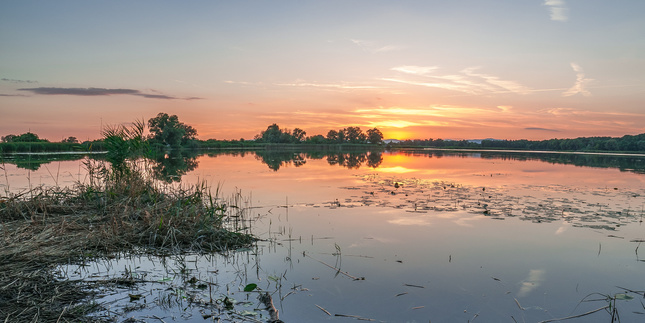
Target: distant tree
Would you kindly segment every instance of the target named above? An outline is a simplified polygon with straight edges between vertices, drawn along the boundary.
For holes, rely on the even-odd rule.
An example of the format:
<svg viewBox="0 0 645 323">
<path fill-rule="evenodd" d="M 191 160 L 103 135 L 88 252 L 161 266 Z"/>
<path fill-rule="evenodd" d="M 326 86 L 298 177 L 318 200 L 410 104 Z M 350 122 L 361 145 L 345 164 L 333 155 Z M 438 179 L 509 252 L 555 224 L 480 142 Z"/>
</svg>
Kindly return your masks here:
<svg viewBox="0 0 645 323">
<path fill-rule="evenodd" d="M 63 143 L 79 143 L 78 139 L 76 137 L 72 136 L 69 137 L 60 141 Z"/>
<path fill-rule="evenodd" d="M 374 144 L 378 144 L 382 142 L 383 136 L 383 135 L 380 130 L 376 129 L 378 128 L 375 128 L 367 130 L 367 138 L 370 143 Z"/>
<path fill-rule="evenodd" d="M 274 123 L 274 124 L 269 125 L 265 131 L 261 132 L 260 137 L 260 138 L 262 142 L 273 143 L 277 143 L 281 141 L 282 133 L 278 125 Z"/>
<path fill-rule="evenodd" d="M 308 137 L 306 141 L 313 144 L 321 144 L 325 143 L 325 137 L 321 135 L 317 135 L 309 137 Z"/>
<path fill-rule="evenodd" d="M 296 142 L 300 142 L 304 140 L 306 136 L 306 132 L 303 130 L 299 128 L 295 128 L 292 132 L 292 134 L 291 134 L 295 141 Z"/>
<path fill-rule="evenodd" d="M 329 130 L 329 131 L 327 134 L 326 139 L 331 142 L 338 142 L 339 140 L 339 135 L 338 131 L 334 130 Z"/>
<path fill-rule="evenodd" d="M 338 134 L 337 140 L 340 144 L 341 143 L 345 141 L 346 141 L 346 129 L 342 129 L 337 132 Z"/>
<path fill-rule="evenodd" d="M 260 135 L 256 137 L 259 142 L 272 143 L 288 143 L 297 141 L 290 131 L 286 129 L 280 129 L 278 125 L 274 123 L 267 127 L 267 129 L 260 134 Z M 301 129 L 296 128 L 298 131 L 302 131 L 302 138 L 304 138 L 305 133 Z"/>
<path fill-rule="evenodd" d="M 194 128 L 179 121 L 177 115 L 169 115 L 165 113 L 159 113 L 157 116 L 148 120 L 148 125 L 150 132 L 149 140 L 154 144 L 156 143 L 167 146 L 176 147 L 196 139 L 197 132 Z"/>
<path fill-rule="evenodd" d="M 3 136 L 1 137 L 1 141 L 6 143 L 9 142 L 13 142 L 15 137 L 17 137 L 16 135 L 10 134 L 9 135 Z"/>
<path fill-rule="evenodd" d="M 344 141 L 347 141 L 351 143 L 361 143 L 365 142 L 366 138 L 365 134 L 362 131 L 359 127 L 350 127 L 343 129 L 344 137 Z"/>
<path fill-rule="evenodd" d="M 4 136 L 1 138 L 2 142 L 47 142 L 47 140 L 45 139 L 40 139 L 38 135 L 30 132 L 27 132 L 27 133 L 16 135 L 11 134 Z"/>
</svg>

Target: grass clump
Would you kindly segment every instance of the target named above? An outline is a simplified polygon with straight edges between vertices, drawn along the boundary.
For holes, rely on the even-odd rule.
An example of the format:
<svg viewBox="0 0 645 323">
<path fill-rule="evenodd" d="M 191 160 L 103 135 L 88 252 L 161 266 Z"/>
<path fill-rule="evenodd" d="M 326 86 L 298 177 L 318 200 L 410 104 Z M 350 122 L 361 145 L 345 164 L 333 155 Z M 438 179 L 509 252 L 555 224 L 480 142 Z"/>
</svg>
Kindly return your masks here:
<svg viewBox="0 0 645 323">
<path fill-rule="evenodd" d="M 89 282 L 60 280 L 52 271 L 61 264 L 76 263 L 120 253 L 141 253 L 161 255 L 217 252 L 246 247 L 256 241 L 252 235 L 235 231 L 228 220 L 244 218 L 245 208 L 228 206 L 224 201 L 212 195 L 207 185 L 203 183 L 190 186 L 168 186 L 155 181 L 147 160 L 133 155 L 116 152 L 108 163 L 86 159 L 84 163 L 88 173 L 85 182 L 68 188 L 55 187 L 51 188 L 37 187 L 29 191 L 16 194 L 7 192 L 5 197 L 0 197 L 0 298 L 0 321 L 11 322 L 79 321 L 88 320 L 87 314 L 100 308 L 100 304 L 83 305 L 97 290 Z M 122 149 L 132 149 L 132 137 L 128 135 L 123 141 L 116 140 Z M 122 138 L 125 133 L 115 133 Z"/>
</svg>

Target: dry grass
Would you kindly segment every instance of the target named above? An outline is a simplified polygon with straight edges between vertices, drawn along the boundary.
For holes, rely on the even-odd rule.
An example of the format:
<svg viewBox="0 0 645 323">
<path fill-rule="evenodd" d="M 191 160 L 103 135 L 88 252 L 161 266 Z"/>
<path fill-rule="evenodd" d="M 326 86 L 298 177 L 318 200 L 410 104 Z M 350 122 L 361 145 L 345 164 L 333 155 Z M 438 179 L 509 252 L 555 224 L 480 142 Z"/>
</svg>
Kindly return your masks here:
<svg viewBox="0 0 645 323">
<path fill-rule="evenodd" d="M 88 283 L 57 280 L 52 271 L 56 266 L 65 263 L 74 263 L 124 252 L 157 254 L 204 253 L 223 251 L 248 246 L 256 240 L 250 235 L 225 229 L 228 218 L 239 218 L 242 208 L 229 207 L 211 194 L 207 186 L 203 184 L 189 187 L 176 187 L 162 186 L 151 179 L 144 163 L 132 161 L 126 168 L 117 171 L 108 168 L 105 164 L 87 161 L 88 183 L 79 183 L 73 188 L 37 188 L 31 191 L 0 198 L 0 291 L 0 322 L 58 322 L 89 320 L 86 313 L 96 309 L 96 305 L 81 305 L 94 294 Z"/>
</svg>

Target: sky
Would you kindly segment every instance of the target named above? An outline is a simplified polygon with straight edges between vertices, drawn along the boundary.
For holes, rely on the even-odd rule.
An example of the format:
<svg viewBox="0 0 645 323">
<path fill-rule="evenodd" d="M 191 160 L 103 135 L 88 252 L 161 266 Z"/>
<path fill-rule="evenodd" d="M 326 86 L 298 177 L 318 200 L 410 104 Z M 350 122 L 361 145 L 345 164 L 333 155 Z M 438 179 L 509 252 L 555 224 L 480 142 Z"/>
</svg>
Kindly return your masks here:
<svg viewBox="0 0 645 323">
<path fill-rule="evenodd" d="M 541 139 L 645 134 L 645 1 L 543 0 L 383 1 L 379 0 L 209 1 L 58 1 L 2 0 L 0 4 L 0 135 L 32 132 L 53 142 L 73 135 L 81 140 L 101 138 L 101 127 L 151 119 L 161 112 L 178 115 L 180 121 L 196 128 L 200 139 L 251 139 L 274 122 L 284 129 L 303 128 L 309 136 L 358 125 L 363 131 L 376 127 L 390 139 Z"/>
</svg>

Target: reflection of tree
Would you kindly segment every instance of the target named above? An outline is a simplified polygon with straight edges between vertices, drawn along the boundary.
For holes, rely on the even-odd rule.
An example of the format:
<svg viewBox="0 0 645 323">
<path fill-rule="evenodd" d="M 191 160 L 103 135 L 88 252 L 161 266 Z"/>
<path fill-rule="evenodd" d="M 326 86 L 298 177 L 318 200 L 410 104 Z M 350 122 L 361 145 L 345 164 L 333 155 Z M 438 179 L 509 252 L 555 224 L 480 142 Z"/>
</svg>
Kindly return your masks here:
<svg viewBox="0 0 645 323">
<path fill-rule="evenodd" d="M 285 166 L 290 165 L 297 167 L 304 165 L 308 159 L 319 160 L 325 158 L 329 165 L 336 165 L 352 169 L 357 169 L 364 165 L 374 168 L 378 167 L 382 161 L 382 154 L 380 151 L 342 152 L 316 151 L 308 152 L 275 151 L 269 150 L 267 151 L 255 151 L 256 158 L 265 164 L 271 169 L 276 171 Z"/>
<path fill-rule="evenodd" d="M 26 155 L 14 155 L 9 159 L 5 159 L 2 161 L 11 164 L 15 164 L 19 168 L 36 171 L 42 166 L 56 161 L 68 161 L 81 159 L 86 156 L 80 155 L 58 155 L 54 154 L 48 155 L 34 155 L 28 154 Z"/>
<path fill-rule="evenodd" d="M 168 154 L 159 155 L 152 159 L 154 163 L 152 169 L 154 178 L 169 183 L 181 181 L 181 176 L 197 168 L 198 164 L 196 159 L 197 155 L 193 153 L 188 156 L 177 150 L 173 150 Z"/>
<path fill-rule="evenodd" d="M 37 170 L 44 164 L 48 164 L 50 162 L 48 161 L 34 161 L 22 159 L 23 160 L 15 160 L 14 162 L 17 168 L 19 168 L 36 171 Z"/>
<path fill-rule="evenodd" d="M 268 166 L 272 170 L 276 171 L 285 166 L 292 163 L 295 167 L 299 167 L 305 164 L 307 160 L 306 154 L 302 153 L 291 152 L 285 151 L 255 151 L 256 158 Z"/>
<path fill-rule="evenodd" d="M 382 155 L 382 153 L 380 152 L 373 151 L 372 153 L 371 151 L 367 157 L 367 166 L 372 168 L 376 168 L 379 167 L 383 160 Z"/>
<path fill-rule="evenodd" d="M 426 156 L 430 158 L 439 158 L 447 156 L 472 157 L 486 159 L 516 160 L 519 161 L 539 161 L 554 164 L 560 164 L 599 168 L 616 168 L 623 171 L 645 174 L 645 158 L 640 156 L 616 155 L 586 154 L 564 153 L 534 153 L 488 152 L 490 151 L 474 152 L 444 151 L 408 151 L 403 153 L 410 156 Z"/>
<path fill-rule="evenodd" d="M 326 156 L 329 165 L 337 165 L 351 169 L 357 169 L 361 167 L 365 162 L 368 167 L 377 167 L 382 161 L 382 157 L 381 152 L 372 151 L 374 152 L 360 152 L 338 153 L 331 153 Z"/>
</svg>

